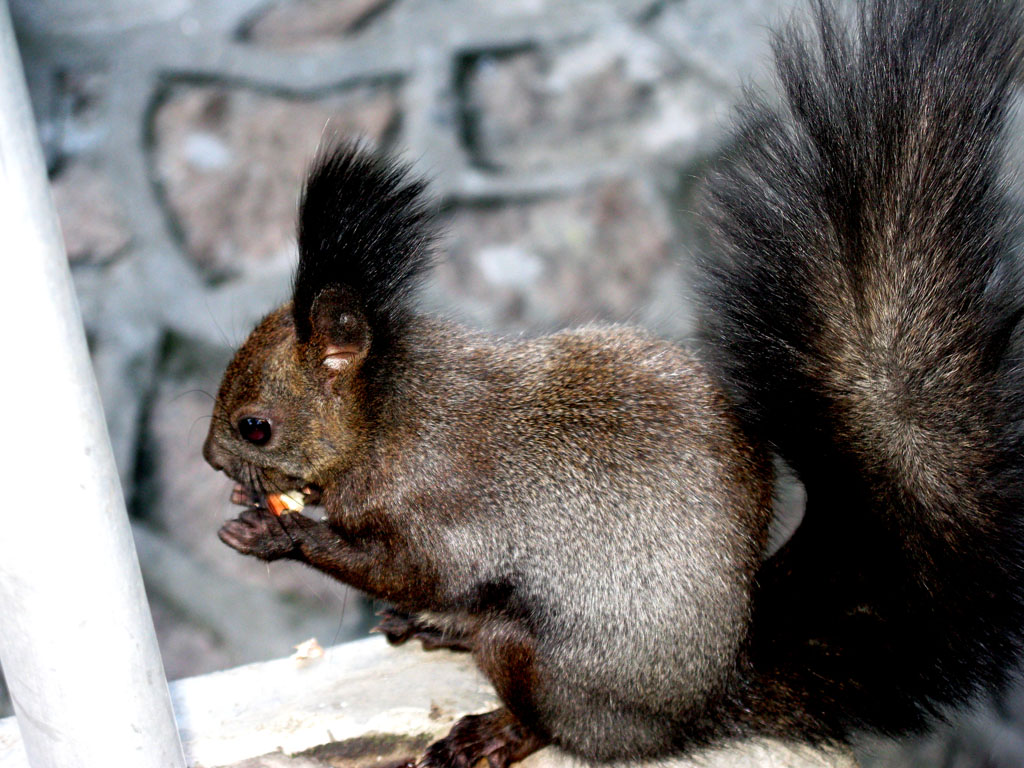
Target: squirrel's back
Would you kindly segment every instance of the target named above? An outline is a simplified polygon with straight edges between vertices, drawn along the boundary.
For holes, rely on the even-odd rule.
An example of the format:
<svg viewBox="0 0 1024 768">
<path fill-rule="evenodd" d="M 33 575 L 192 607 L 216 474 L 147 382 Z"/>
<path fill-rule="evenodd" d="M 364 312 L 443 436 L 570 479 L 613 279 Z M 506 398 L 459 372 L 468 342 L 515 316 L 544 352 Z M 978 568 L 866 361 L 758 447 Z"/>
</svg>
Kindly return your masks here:
<svg viewBox="0 0 1024 768">
<path fill-rule="evenodd" d="M 853 34 L 830 2 L 815 2 L 816 42 L 791 28 L 775 38 L 777 70 L 786 99 L 777 109 L 753 97 L 743 110 L 734 148 L 710 185 L 708 212 L 721 254 L 702 265 L 708 348 L 720 379 L 733 395 L 749 432 L 773 446 L 805 482 L 808 498 L 805 520 L 795 536 L 762 570 L 755 599 L 751 677 L 774 691 L 759 716 L 812 737 L 841 738 L 860 727 L 900 730 L 920 726 L 935 709 L 1003 683 L 1017 653 L 1022 627 L 1022 428 L 1024 385 L 1017 328 L 1024 306 L 1019 254 L 1012 246 L 1018 218 L 1002 176 L 1005 126 L 1021 51 L 1021 18 L 1017 4 L 998 0 L 871 0 L 858 7 Z"/>
</svg>

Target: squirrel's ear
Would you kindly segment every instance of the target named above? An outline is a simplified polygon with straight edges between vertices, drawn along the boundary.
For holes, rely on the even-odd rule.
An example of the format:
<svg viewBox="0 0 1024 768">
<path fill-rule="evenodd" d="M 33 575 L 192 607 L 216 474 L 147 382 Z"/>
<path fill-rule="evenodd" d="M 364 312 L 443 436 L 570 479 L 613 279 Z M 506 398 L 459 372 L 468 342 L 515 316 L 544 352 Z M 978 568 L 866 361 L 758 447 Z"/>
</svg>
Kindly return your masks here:
<svg viewBox="0 0 1024 768">
<path fill-rule="evenodd" d="M 369 349 L 371 338 L 370 328 L 354 297 L 345 289 L 331 287 L 323 290 L 314 301 L 311 311 L 311 323 L 313 332 L 312 347 L 319 358 L 317 362 L 331 380 L 338 376 L 355 370 L 364 360 Z"/>
</svg>

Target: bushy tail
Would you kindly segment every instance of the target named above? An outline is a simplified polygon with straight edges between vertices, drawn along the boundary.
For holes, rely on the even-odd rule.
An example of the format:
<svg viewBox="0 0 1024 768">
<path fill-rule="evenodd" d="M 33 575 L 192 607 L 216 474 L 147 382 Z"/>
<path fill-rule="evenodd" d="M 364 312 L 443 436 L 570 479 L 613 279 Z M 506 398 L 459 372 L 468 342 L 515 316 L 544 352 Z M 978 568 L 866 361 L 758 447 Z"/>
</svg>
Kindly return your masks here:
<svg viewBox="0 0 1024 768">
<path fill-rule="evenodd" d="M 737 709 L 756 729 L 815 738 L 844 738 L 859 728 L 899 732 L 922 725 L 933 711 L 1004 682 L 1023 629 L 1021 521 L 1024 511 L 1024 381 L 1018 325 L 1024 305 L 1019 252 L 1011 247 L 1018 219 L 1001 178 L 1004 125 L 1022 48 L 1019 10 L 1009 0 L 866 0 L 849 25 L 825 0 L 815 4 L 813 43 L 793 27 L 777 37 L 774 47 L 785 104 L 773 109 L 753 96 L 743 110 L 735 148 L 710 186 L 707 211 L 720 251 L 702 266 L 708 349 L 750 432 L 774 447 L 797 472 L 808 490 L 808 510 L 800 530 L 760 574 L 751 642 L 751 682 Z"/>
</svg>

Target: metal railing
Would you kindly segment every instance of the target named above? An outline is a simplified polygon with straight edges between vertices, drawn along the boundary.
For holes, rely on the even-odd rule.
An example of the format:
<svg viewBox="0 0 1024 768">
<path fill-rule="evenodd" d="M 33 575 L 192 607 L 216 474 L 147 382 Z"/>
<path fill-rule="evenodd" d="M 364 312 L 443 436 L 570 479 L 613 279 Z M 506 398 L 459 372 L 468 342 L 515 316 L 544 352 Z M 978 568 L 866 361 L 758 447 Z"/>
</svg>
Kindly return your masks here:
<svg viewBox="0 0 1024 768">
<path fill-rule="evenodd" d="M 185 764 L 87 348 L 6 2 L 0 0 L 0 330 L 3 339 L 0 423 L 7 456 L 1 460 L 3 502 L 0 506 L 0 654 L 28 758 L 32 768 L 73 768 L 77 766 L 111 766 L 137 768 L 181 768 Z"/>
</svg>

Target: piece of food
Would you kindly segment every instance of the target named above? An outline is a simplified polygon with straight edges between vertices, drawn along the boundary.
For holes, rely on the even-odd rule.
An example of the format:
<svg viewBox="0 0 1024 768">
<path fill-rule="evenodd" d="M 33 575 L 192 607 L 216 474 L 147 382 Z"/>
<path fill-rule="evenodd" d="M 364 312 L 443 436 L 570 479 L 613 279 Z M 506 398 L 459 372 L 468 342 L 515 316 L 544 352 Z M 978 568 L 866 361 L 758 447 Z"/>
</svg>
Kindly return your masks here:
<svg viewBox="0 0 1024 768">
<path fill-rule="evenodd" d="M 297 490 L 278 494 L 274 493 L 268 494 L 266 498 L 268 508 L 276 516 L 292 512 L 301 512 L 305 506 L 304 495 L 301 491 Z"/>
<path fill-rule="evenodd" d="M 297 662 L 306 662 L 322 658 L 324 654 L 324 650 L 314 637 L 295 646 L 295 653 L 290 657 Z"/>
</svg>

